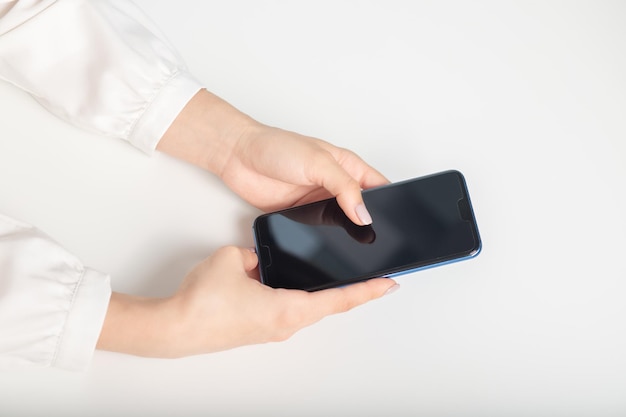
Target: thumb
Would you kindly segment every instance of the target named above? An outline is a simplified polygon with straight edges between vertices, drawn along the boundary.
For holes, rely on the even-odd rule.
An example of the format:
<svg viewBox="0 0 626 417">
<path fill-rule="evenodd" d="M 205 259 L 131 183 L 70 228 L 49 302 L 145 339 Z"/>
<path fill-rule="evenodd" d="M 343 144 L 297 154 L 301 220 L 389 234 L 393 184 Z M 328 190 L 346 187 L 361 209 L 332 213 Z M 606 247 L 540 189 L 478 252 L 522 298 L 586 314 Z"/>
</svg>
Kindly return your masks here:
<svg viewBox="0 0 626 417">
<path fill-rule="evenodd" d="M 250 249 L 234 246 L 226 246 L 217 250 L 210 259 L 225 265 L 233 265 L 233 263 L 239 264 L 246 272 L 250 271 L 257 267 L 258 263 L 258 258 L 256 252 Z"/>
<path fill-rule="evenodd" d="M 398 288 L 398 284 L 394 280 L 387 278 L 376 278 L 342 287 L 330 289 L 309 293 L 312 300 L 312 304 L 317 310 L 320 319 L 324 316 L 345 312 L 365 303 L 378 298 Z"/>
<path fill-rule="evenodd" d="M 258 266 L 258 256 L 254 248 L 240 248 L 242 257 L 244 268 L 248 272 L 254 269 Z"/>
</svg>

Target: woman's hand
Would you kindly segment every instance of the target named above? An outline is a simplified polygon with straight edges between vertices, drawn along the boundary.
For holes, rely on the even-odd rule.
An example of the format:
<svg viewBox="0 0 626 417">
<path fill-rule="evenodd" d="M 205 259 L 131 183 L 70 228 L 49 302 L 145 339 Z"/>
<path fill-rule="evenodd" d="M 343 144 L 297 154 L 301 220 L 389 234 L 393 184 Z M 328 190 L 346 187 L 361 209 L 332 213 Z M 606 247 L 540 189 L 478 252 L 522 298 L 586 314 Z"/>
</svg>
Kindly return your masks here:
<svg viewBox="0 0 626 417">
<path fill-rule="evenodd" d="M 326 316 L 346 311 L 383 295 L 396 286 L 392 279 L 380 278 L 343 287 L 313 292 L 294 290 L 274 289 L 263 285 L 257 280 L 256 267 L 258 262 L 256 254 L 249 250 L 236 247 L 224 247 L 199 264 L 188 274 L 175 295 L 165 299 L 148 299 L 113 293 L 97 348 L 143 356 L 173 358 L 213 352 L 246 345 L 285 340 L 299 330 L 320 320 Z"/>
<path fill-rule="evenodd" d="M 250 118 L 211 93 L 201 90 L 187 105 L 160 141 L 158 148 L 177 157 L 202 167 L 216 174 L 235 192 L 245 200 L 256 207 L 266 211 L 284 208 L 336 195 L 339 205 L 355 224 L 370 224 L 372 220 L 363 203 L 361 190 L 389 183 L 387 179 L 351 151 L 334 146 L 322 140 L 263 125 Z"/>
<path fill-rule="evenodd" d="M 398 285 L 392 280 L 384 278 L 374 279 L 340 288 L 311 292 L 270 288 L 261 284 L 257 276 L 257 256 L 251 251 L 234 247 L 221 249 L 197 266 L 187 277 L 176 294 L 166 299 L 147 299 L 114 293 L 98 345 L 100 349 L 119 351 L 143 356 L 176 357 L 212 352 L 250 344 L 284 340 L 300 329 L 318 321 L 327 315 L 343 312 L 381 296 Z M 159 142 L 158 149 L 216 174 L 234 191 L 251 204 L 264 210 L 275 210 L 335 195 L 342 209 L 354 223 L 362 225 L 372 223 L 363 201 L 360 190 L 388 183 L 386 179 L 352 152 L 320 140 L 260 124 L 209 92 L 201 89 L 186 106 Z"/>
<path fill-rule="evenodd" d="M 381 185 L 388 182 L 385 178 L 351 151 L 333 146 L 325 141 L 262 125 L 248 128 L 236 141 L 228 161 L 218 173 L 224 182 L 239 195 L 253 205 L 266 211 L 288 207 L 335 196 L 340 206 L 353 222 L 361 225 L 370 224 L 372 220 L 364 205 L 360 190 Z"/>
</svg>

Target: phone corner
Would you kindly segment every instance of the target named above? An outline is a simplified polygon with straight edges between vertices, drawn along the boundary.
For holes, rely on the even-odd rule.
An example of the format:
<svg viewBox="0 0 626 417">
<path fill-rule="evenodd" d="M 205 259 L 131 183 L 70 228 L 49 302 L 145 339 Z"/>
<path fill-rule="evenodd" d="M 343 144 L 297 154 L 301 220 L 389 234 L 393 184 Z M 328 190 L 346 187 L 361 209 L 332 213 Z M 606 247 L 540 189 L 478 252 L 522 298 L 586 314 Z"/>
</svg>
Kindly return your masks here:
<svg viewBox="0 0 626 417">
<path fill-rule="evenodd" d="M 473 258 L 479 255 L 482 251 L 483 247 L 482 240 L 480 239 L 479 238 L 477 246 L 469 253 L 469 257 L 472 258 Z"/>
</svg>

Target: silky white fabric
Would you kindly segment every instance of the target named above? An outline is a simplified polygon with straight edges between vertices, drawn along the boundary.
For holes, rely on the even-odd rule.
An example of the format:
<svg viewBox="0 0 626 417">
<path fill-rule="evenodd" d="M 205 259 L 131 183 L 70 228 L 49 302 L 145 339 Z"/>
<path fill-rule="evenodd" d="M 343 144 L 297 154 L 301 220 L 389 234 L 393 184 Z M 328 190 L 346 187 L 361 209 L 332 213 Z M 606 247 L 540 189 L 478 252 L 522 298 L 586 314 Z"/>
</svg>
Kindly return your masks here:
<svg viewBox="0 0 626 417">
<path fill-rule="evenodd" d="M 79 260 L 37 229 L 0 214 L 0 367 L 5 368 L 32 364 L 76 370 L 84 369 L 90 362 L 108 305 L 111 290 L 109 276 L 84 267 Z"/>
<path fill-rule="evenodd" d="M 27 91 L 52 113 L 78 126 L 108 136 L 123 138 L 145 152 L 150 153 L 154 150 L 159 140 L 182 108 L 202 86 L 188 72 L 180 57 L 144 14 L 128 0 L 61 0 L 51 3 L 47 0 L 41 2 L 21 0 L 4 5 L 0 22 L 0 77 Z"/>
<path fill-rule="evenodd" d="M 201 86 L 188 72 L 179 56 L 143 13 L 128 0 L 26 0 L 12 1 L 0 0 L 0 77 L 26 91 L 51 112 L 77 126 L 109 136 L 125 139 L 146 153 L 152 152 L 163 134 L 184 106 Z M 87 268 L 57 243 L 34 227 L 0 215 L 0 368 L 30 365 L 50 366 L 78 370 L 85 369 L 90 363 L 112 293 L 108 275 Z"/>
</svg>

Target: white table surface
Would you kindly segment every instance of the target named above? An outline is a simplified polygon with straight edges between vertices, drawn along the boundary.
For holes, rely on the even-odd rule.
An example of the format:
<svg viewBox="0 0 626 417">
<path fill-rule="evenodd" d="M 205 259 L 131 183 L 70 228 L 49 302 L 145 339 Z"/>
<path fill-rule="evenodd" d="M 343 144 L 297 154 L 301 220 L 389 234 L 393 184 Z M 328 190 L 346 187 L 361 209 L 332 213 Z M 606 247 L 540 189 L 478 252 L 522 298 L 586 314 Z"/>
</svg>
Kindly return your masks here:
<svg viewBox="0 0 626 417">
<path fill-rule="evenodd" d="M 280 1 L 177 2 L 142 0 L 138 2 L 177 47 L 194 73 L 213 91 L 260 121 L 326 139 L 355 151 L 394 181 L 452 168 L 461 170 L 467 177 L 484 244 L 483 252 L 475 259 L 400 277 L 400 291 L 345 314 L 330 317 L 281 343 L 246 347 L 220 353 L 177 360 L 146 359 L 97 351 L 88 373 L 38 370 L 0 373 L 0 415 L 5 416 L 418 416 L 626 416 L 626 3 L 617 1 L 546 2 Z M 224 244 L 252 245 L 251 222 L 258 213 L 228 191 L 213 176 L 160 154 L 149 158 L 126 143 L 85 133 L 49 115 L 22 91 L 0 83 L 0 212 L 37 225 L 81 258 L 88 266 L 111 273 L 113 290 L 146 295 L 169 295 L 192 265 Z"/>
</svg>

